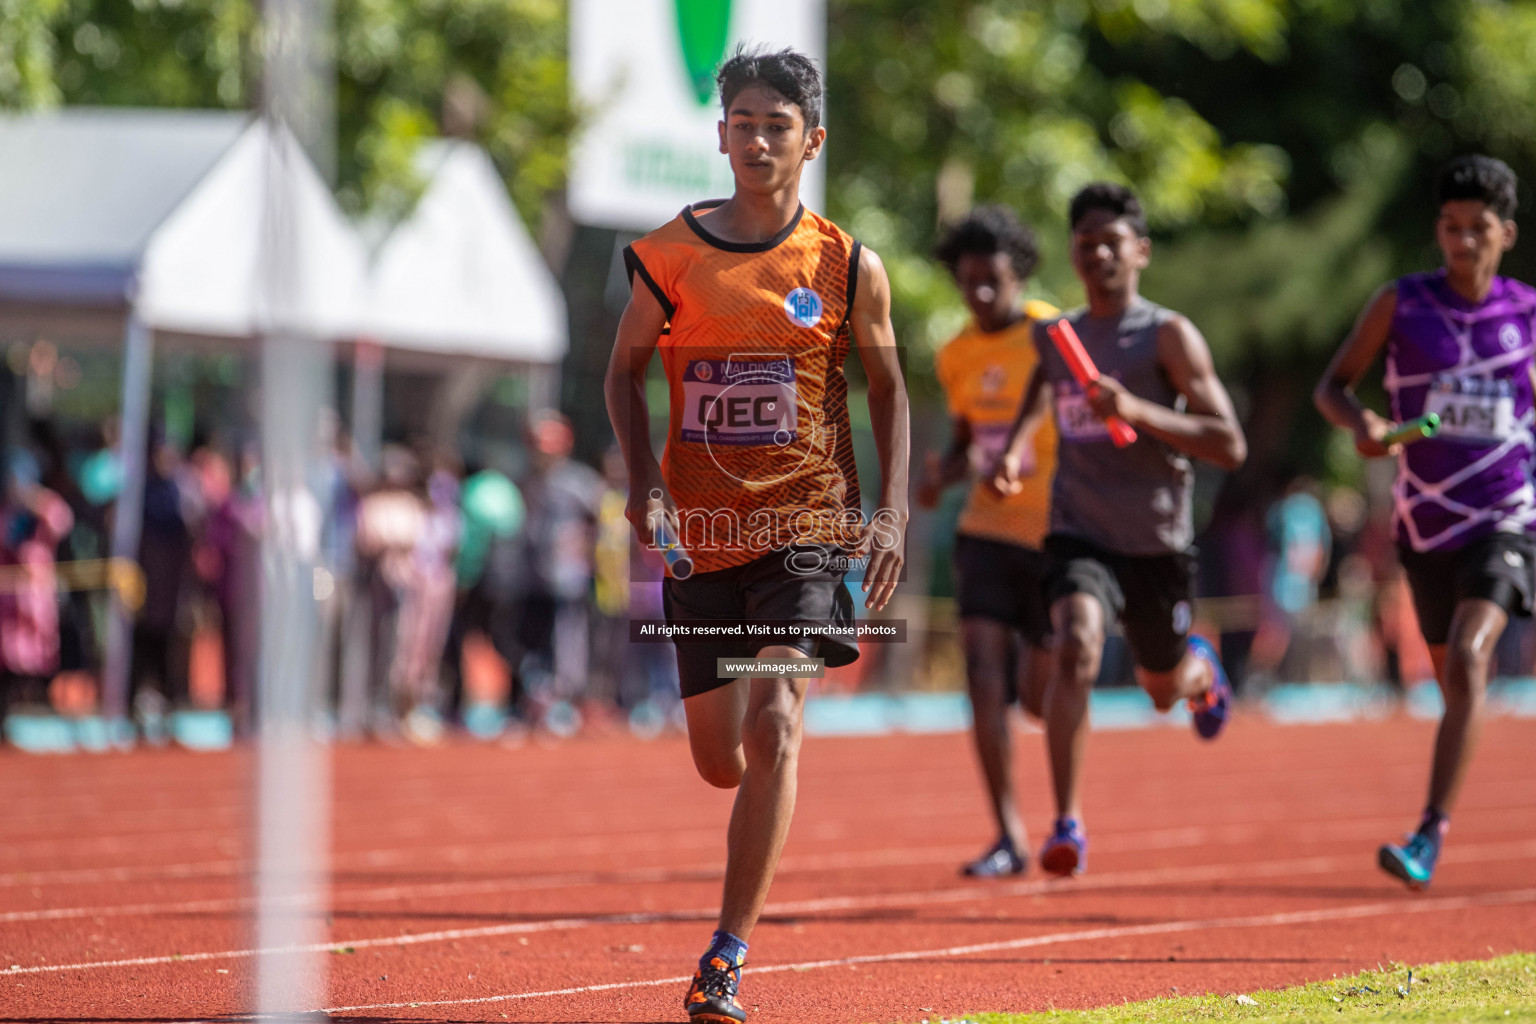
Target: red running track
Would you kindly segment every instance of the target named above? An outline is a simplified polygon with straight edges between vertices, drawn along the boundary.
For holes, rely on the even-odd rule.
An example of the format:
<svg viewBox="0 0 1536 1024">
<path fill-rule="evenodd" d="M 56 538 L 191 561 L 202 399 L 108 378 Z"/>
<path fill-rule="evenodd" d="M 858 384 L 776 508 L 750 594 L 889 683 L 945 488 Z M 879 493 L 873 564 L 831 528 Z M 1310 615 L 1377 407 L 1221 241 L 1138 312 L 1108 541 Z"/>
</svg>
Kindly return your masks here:
<svg viewBox="0 0 1536 1024">
<path fill-rule="evenodd" d="M 1241 718 L 1218 743 L 1205 747 L 1177 729 L 1095 734 L 1090 744 L 1086 815 L 1092 839 L 1090 874 L 1073 881 L 966 882 L 955 869 L 991 838 L 965 735 L 810 740 L 803 755 L 800 807 L 767 914 L 755 936 L 743 996 L 754 1024 L 855 1024 L 959 1017 L 968 1012 L 1092 1006 L 1171 993 L 1232 993 L 1322 978 L 1394 960 L 1433 961 L 1536 948 L 1536 721 L 1490 722 L 1434 889 L 1414 896 L 1376 871 L 1373 850 L 1412 823 L 1420 803 L 1433 724 L 1405 719 L 1345 726 L 1279 727 Z M 714 925 L 730 796 L 697 780 L 680 737 L 648 743 L 617 736 L 546 747 L 342 748 L 336 752 L 335 873 L 328 923 L 327 1008 L 336 1020 L 677 1022 L 685 977 Z M 254 972 L 249 884 L 250 757 L 162 752 L 55 759 L 0 755 L 7 791 L 0 816 L 0 1021 L 165 1022 L 227 1016 L 248 1009 Z M 1049 817 L 1041 736 L 1026 732 L 1017 745 L 1027 818 L 1038 834 Z"/>
</svg>

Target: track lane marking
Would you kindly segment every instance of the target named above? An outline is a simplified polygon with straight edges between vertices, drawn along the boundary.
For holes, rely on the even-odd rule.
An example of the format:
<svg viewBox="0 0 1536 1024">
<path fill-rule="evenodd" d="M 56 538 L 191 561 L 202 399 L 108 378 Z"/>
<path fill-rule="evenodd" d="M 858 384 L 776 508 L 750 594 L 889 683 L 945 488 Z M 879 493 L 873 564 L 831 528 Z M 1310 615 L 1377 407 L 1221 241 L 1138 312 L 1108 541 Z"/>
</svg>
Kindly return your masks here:
<svg viewBox="0 0 1536 1024">
<path fill-rule="evenodd" d="M 331 890 L 331 909 L 341 909 L 347 901 L 374 903 L 424 898 L 521 892 L 601 885 L 622 886 L 665 883 L 678 884 L 718 880 L 725 873 L 722 861 L 689 866 L 645 869 L 609 873 L 587 872 L 531 878 L 495 879 Z M 165 902 L 54 908 L 0 912 L 0 925 L 14 923 L 165 914 L 210 913 L 247 910 L 257 905 L 255 897 L 229 897 Z M 777 878 L 803 873 L 889 866 L 921 866 L 958 860 L 972 851 L 968 846 L 872 852 L 866 855 L 827 855 L 784 858 Z M 1189 841 L 1158 843 L 1133 842 L 1128 835 L 1121 844 L 1097 844 L 1096 849 L 1113 852 L 1117 845 L 1124 849 L 1171 848 L 1251 842 L 1258 828 L 1239 831 L 1217 829 L 1230 835 L 1218 839 L 1199 829 L 1166 830 L 1167 837 L 1182 836 Z M 1536 840 L 1464 845 L 1447 849 L 1447 860 L 1454 862 L 1470 855 L 1482 859 L 1478 851 L 1494 851 L 1493 856 L 1502 857 L 1508 853 L 1536 855 Z M 1077 888 L 1097 888 L 1103 879 L 1122 878 L 1125 872 L 1075 880 Z M 1377 832 L 1358 828 L 1352 821 L 1339 830 L 1349 834 L 1335 837 L 1341 841 L 1364 832 L 1373 836 Z M 1016 885 L 1053 887 L 1058 882 L 1012 882 Z M 1318 826 L 1310 834 L 1328 831 L 1326 826 Z M 994 887 L 993 892 L 1007 892 L 1004 887 Z"/>
<path fill-rule="evenodd" d="M 241 874 L 252 869 L 252 862 L 244 859 L 106 868 L 76 868 L 0 874 L 0 888 L 47 885 L 98 884 L 167 879 L 221 878 Z M 1276 829 L 1274 820 L 1263 819 L 1213 826 L 1198 825 L 1148 830 L 1128 829 L 1095 833 L 1095 849 L 1108 853 L 1251 842 Z M 779 871 L 835 870 L 880 865 L 923 865 L 964 860 L 975 853 L 971 845 L 867 851 L 856 854 L 802 854 L 784 858 Z M 1400 815 L 1340 820 L 1335 818 L 1289 823 L 1286 827 L 1337 838 L 1371 838 L 1389 832 L 1403 820 Z M 519 890 L 547 883 L 550 888 L 610 882 L 655 881 L 657 869 L 641 869 L 636 873 L 594 871 L 527 874 L 513 887 Z M 333 862 L 339 871 L 412 864 L 411 854 L 435 852 L 429 847 L 360 851 L 342 854 Z M 1476 813 L 1499 817 L 1500 823 L 1508 825 L 1512 817 L 1536 820 L 1536 807 L 1521 805 L 1479 808 Z M 723 862 L 709 862 L 673 869 L 681 872 L 723 871 Z M 460 866 L 467 860 L 465 847 L 454 847 L 438 857 Z M 609 844 L 591 837 L 580 845 L 605 852 Z M 718 842 L 718 829 L 697 830 L 712 846 Z M 476 885 L 481 883 L 427 883 Z"/>
<path fill-rule="evenodd" d="M 0 834 L 0 862 L 5 862 L 0 885 L 24 884 L 9 880 L 34 873 L 15 863 L 29 856 L 53 857 L 90 850 L 117 857 L 124 854 L 150 854 L 165 847 L 214 846 L 226 854 L 249 844 L 249 822 L 221 825 L 211 831 L 207 823 L 195 827 L 149 830 L 81 838 L 67 835 L 30 838 Z M 512 842 L 499 838 L 503 831 L 494 825 L 479 835 L 448 845 L 397 846 L 386 852 L 399 863 L 414 855 L 447 856 L 465 861 L 513 855 L 567 855 L 567 847 L 559 840 L 520 840 Z M 1532 811 L 1527 797 L 1536 778 L 1484 786 L 1480 794 L 1484 798 L 1507 791 L 1515 798 L 1508 803 L 1462 807 L 1461 820 L 1473 814 Z M 581 834 L 574 840 L 584 845 L 580 852 L 599 852 L 616 842 L 654 843 L 653 837 L 676 834 L 641 830 Z M 915 815 L 932 818 L 942 815 L 971 821 L 974 811 L 953 801 L 934 800 L 916 808 L 907 803 L 905 814 L 880 814 L 868 820 L 879 821 Z M 410 826 L 410 834 L 388 834 L 385 839 L 400 840 L 436 835 L 457 821 L 440 824 L 417 824 Z M 1285 811 L 1286 805 L 1281 801 L 1247 802 L 1257 824 L 1273 819 L 1264 815 L 1264 810 Z M 1370 804 L 1373 811 L 1380 803 L 1364 794 L 1359 800 L 1340 810 L 1340 815 L 1359 816 L 1364 810 L 1354 804 Z M 338 858 L 362 858 L 371 855 L 371 850 L 341 850 Z M 503 820 L 504 812 L 473 815 L 492 823 Z M 700 830 L 710 844 L 718 843 L 718 829 Z M 356 823 L 344 819 L 335 826 L 342 835 Z M 92 868 L 67 869 L 86 872 Z"/>
<path fill-rule="evenodd" d="M 1174 867 L 1093 876 L 1069 881 L 1019 882 L 1001 886 L 977 885 L 922 892 L 899 892 L 868 896 L 830 897 L 770 904 L 763 909 L 763 917 L 839 911 L 948 904 L 1054 892 L 1069 893 L 1178 882 L 1210 882 L 1242 877 L 1271 877 L 1299 874 L 1321 874 L 1360 867 L 1361 857 L 1349 856 L 1248 863 L 1224 862 L 1192 868 Z M 6 976 L 252 957 L 271 953 L 322 952 L 349 947 L 355 949 L 389 947 L 615 925 L 638 925 L 709 920 L 718 916 L 718 906 L 675 911 L 631 913 L 575 917 L 359 939 L 340 939 L 298 947 L 273 947 L 148 956 L 104 961 L 13 967 L 0 971 L 0 977 Z M 1481 862 L 1536 857 L 1536 841 L 1465 847 L 1446 851 L 1446 862 Z"/>
<path fill-rule="evenodd" d="M 986 943 L 754 967 L 753 975 L 821 969 L 831 967 L 957 957 L 1059 944 L 1231 928 L 1259 928 L 1365 918 L 1400 913 L 1435 913 L 1536 902 L 1536 889 L 1522 889 L 1471 897 L 1430 898 L 1420 901 L 1377 902 L 1330 909 L 1099 928 L 1057 933 Z M 330 1014 L 369 1010 L 453 1006 L 547 998 L 595 992 L 684 984 L 691 980 L 691 975 L 668 978 L 609 983 L 560 989 L 448 1000 L 429 1000 L 331 1007 L 318 1012 Z"/>
</svg>

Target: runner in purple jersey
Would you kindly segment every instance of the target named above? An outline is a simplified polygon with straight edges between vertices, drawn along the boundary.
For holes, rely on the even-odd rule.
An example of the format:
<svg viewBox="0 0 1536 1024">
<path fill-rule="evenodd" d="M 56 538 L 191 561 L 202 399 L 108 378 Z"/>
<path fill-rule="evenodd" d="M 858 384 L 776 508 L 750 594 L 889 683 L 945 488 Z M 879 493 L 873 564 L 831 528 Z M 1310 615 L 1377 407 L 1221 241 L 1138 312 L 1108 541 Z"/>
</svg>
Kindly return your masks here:
<svg viewBox="0 0 1536 1024">
<path fill-rule="evenodd" d="M 1395 307 L 1388 334 L 1385 381 L 1395 419 L 1404 422 L 1433 412 L 1442 418 L 1438 435 L 1403 448 L 1394 500 L 1394 530 L 1398 542 L 1418 552 L 1452 550 L 1499 532 L 1526 532 L 1536 517 L 1536 498 L 1529 473 L 1532 456 L 1532 318 L 1536 311 L 1536 288 L 1506 278 L 1492 277 L 1482 301 L 1471 301 L 1458 292 L 1448 271 L 1405 276 L 1394 284 Z"/>
<path fill-rule="evenodd" d="M 1536 289 L 1496 275 L 1502 256 L 1515 244 L 1516 177 L 1504 163 L 1481 155 L 1450 161 L 1438 179 L 1436 237 L 1446 265 L 1437 273 L 1410 275 L 1384 286 L 1368 304 L 1314 392 L 1315 404 L 1330 422 L 1353 433 L 1357 450 L 1366 457 L 1397 456 L 1399 469 L 1394 489 L 1394 528 L 1424 637 L 1429 647 L 1446 705 L 1434 748 L 1427 804 L 1418 829 L 1402 844 L 1384 844 L 1377 855 L 1381 867 L 1416 890 L 1428 886 L 1483 720 L 1486 689 L 1494 648 L 1511 614 L 1531 614 L 1535 557 L 1536 494 L 1533 490 L 1533 344 Z M 1397 424 L 1360 405 L 1353 388 L 1385 347 L 1385 383 L 1397 422 L 1435 412 L 1442 422 L 1438 435 L 1407 445 L 1385 443 Z"/>
</svg>

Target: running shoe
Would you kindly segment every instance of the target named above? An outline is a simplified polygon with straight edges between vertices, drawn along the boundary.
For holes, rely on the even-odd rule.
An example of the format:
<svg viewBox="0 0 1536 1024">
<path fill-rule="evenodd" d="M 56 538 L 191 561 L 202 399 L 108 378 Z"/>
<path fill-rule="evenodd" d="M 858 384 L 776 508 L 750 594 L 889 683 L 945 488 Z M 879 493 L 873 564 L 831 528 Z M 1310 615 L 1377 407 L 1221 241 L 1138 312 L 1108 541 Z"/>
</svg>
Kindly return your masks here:
<svg viewBox="0 0 1536 1024">
<path fill-rule="evenodd" d="M 1049 874 L 1065 877 L 1081 874 L 1085 870 L 1088 841 L 1085 832 L 1075 819 L 1060 818 L 1056 821 L 1054 833 L 1043 846 L 1039 858 L 1040 867 Z"/>
<path fill-rule="evenodd" d="M 1188 702 L 1194 729 L 1202 739 L 1211 740 L 1218 736 L 1228 722 L 1232 697 L 1232 690 L 1223 666 L 1215 650 L 1205 638 L 1198 636 L 1189 636 L 1189 648 L 1199 657 L 1207 661 L 1213 669 L 1213 680 L 1210 689 L 1204 694 Z"/>
<path fill-rule="evenodd" d="M 1005 837 L 1000 837 L 994 846 L 977 859 L 963 866 L 962 874 L 968 877 L 987 878 L 995 878 L 1022 874 L 1026 871 L 1027 863 L 1018 853 L 1012 842 Z"/>
<path fill-rule="evenodd" d="M 1410 890 L 1419 891 L 1426 889 L 1431 882 L 1440 850 L 1434 838 L 1423 833 L 1414 833 L 1401 845 L 1385 844 L 1380 847 L 1378 854 L 1378 863 L 1383 870 L 1404 882 Z"/>
<path fill-rule="evenodd" d="M 691 1022 L 712 1022 L 716 1024 L 737 1024 L 746 1020 L 746 1014 L 736 998 L 740 982 L 740 967 L 733 967 L 725 960 L 717 956 L 698 969 L 686 996 L 684 1005 Z"/>
</svg>

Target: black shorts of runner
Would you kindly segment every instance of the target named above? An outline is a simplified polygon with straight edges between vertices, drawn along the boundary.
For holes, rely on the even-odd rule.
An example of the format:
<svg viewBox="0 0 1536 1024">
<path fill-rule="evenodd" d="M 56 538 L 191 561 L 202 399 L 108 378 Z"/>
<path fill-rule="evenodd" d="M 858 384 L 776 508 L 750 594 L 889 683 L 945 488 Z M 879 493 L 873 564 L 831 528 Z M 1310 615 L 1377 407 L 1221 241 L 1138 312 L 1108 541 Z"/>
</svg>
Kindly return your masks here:
<svg viewBox="0 0 1536 1024">
<path fill-rule="evenodd" d="M 1399 545 L 1399 558 L 1406 572 L 1425 643 L 1435 646 L 1446 644 L 1456 606 L 1463 599 L 1478 598 L 1492 601 L 1510 615 L 1530 616 L 1535 586 L 1532 567 L 1536 565 L 1536 542 L 1525 533 L 1496 533 L 1456 549 L 1418 553 L 1405 545 Z"/>
<path fill-rule="evenodd" d="M 1120 619 L 1136 665 L 1152 673 L 1174 670 L 1186 652 L 1191 622 L 1195 556 L 1193 549 L 1168 555 L 1132 556 L 1111 552 L 1074 536 L 1053 533 L 1045 539 L 1047 601 L 1052 604 L 1064 597 L 1078 593 L 1090 594 L 1101 602 L 1110 620 Z"/>
<path fill-rule="evenodd" d="M 666 579 L 663 592 L 664 614 L 669 623 L 709 620 L 739 622 L 778 620 L 813 628 L 825 625 L 852 626 L 855 617 L 852 597 L 844 583 L 843 550 L 834 546 L 799 546 L 775 551 L 741 565 L 694 575 L 684 580 Z M 794 640 L 675 639 L 683 698 L 704 694 L 733 680 L 718 678 L 717 658 L 750 659 L 766 646 L 789 646 L 832 667 L 853 663 L 858 657 L 857 645 L 812 633 Z"/>
<path fill-rule="evenodd" d="M 1020 545 L 961 534 L 957 536 L 954 551 L 954 563 L 957 575 L 957 602 L 960 618 L 983 618 L 996 621 L 1017 631 L 1033 646 L 1043 646 L 1050 634 L 1050 620 L 1045 598 L 1045 558 L 1042 552 Z"/>
</svg>

